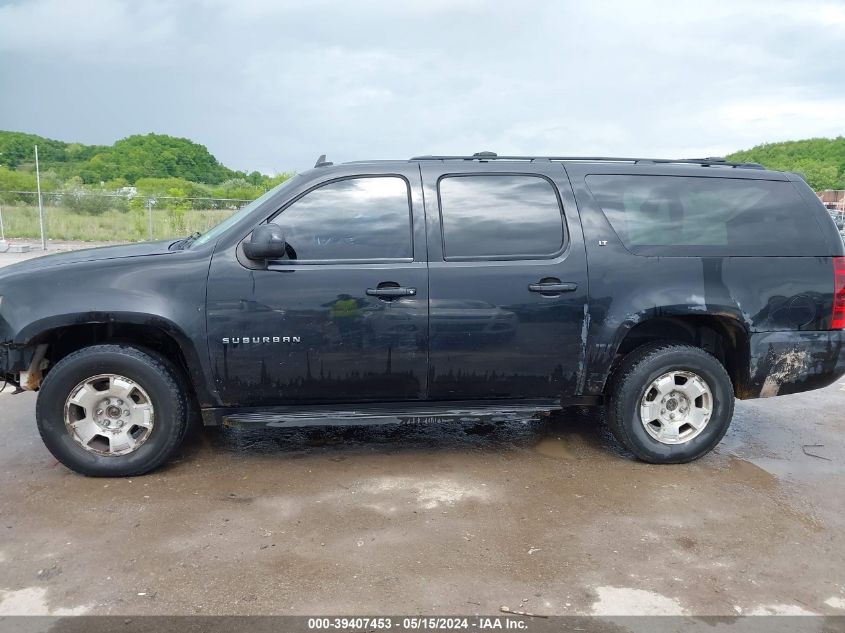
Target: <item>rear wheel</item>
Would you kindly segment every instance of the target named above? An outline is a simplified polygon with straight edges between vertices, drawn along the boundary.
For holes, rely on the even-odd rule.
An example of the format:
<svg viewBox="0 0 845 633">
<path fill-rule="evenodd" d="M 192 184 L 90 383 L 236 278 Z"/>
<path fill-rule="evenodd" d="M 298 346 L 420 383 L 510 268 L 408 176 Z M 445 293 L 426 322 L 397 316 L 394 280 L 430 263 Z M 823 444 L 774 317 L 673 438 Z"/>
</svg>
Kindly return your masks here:
<svg viewBox="0 0 845 633">
<path fill-rule="evenodd" d="M 43 441 L 52 454 L 67 467 L 82 474 L 94 476 L 126 476 L 143 474 L 157 467 L 173 454 L 183 438 L 188 424 L 188 400 L 181 376 L 166 359 L 154 353 L 123 345 L 98 345 L 80 350 L 61 360 L 47 375 L 39 393 L 36 412 L 38 426 Z"/>
<path fill-rule="evenodd" d="M 610 429 L 620 443 L 642 460 L 653 463 L 681 463 L 695 460 L 713 449 L 726 433 L 733 415 L 734 399 L 732 383 L 725 369 L 717 359 L 700 348 L 679 344 L 659 343 L 638 348 L 625 357 L 611 380 L 607 416 Z"/>
</svg>

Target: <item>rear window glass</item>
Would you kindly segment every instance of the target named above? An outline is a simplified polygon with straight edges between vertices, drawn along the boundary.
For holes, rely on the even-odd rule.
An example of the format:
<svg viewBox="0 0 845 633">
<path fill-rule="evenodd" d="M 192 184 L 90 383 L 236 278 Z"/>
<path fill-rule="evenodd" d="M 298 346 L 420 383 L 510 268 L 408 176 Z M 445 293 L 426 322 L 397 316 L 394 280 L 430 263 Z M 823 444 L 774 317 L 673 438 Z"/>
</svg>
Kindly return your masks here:
<svg viewBox="0 0 845 633">
<path fill-rule="evenodd" d="M 439 192 L 445 259 L 531 259 L 551 257 L 561 251 L 564 241 L 563 217 L 554 186 L 545 178 L 534 175 L 496 175 L 445 176 L 439 181 Z"/>
<path fill-rule="evenodd" d="M 591 175 L 586 178 L 587 185 L 625 246 L 634 253 L 643 255 L 734 256 L 811 256 L 825 254 L 824 242 L 818 223 L 791 183 L 786 181 L 700 177 L 628 175 Z"/>
</svg>

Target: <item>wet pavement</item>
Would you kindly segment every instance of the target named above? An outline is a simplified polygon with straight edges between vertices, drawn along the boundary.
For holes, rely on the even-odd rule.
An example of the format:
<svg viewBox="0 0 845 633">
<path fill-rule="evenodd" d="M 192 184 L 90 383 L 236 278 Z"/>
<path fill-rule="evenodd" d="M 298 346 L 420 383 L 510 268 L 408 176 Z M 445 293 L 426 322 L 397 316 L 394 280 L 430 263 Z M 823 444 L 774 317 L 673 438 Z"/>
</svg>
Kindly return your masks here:
<svg viewBox="0 0 845 633">
<path fill-rule="evenodd" d="M 198 429 L 173 463 L 147 476 L 128 479 L 89 479 L 67 471 L 42 447 L 33 419 L 34 395 L 0 393 L 0 537 L 0 613 L 183 614 L 494 614 L 503 606 L 540 614 L 637 613 L 735 615 L 741 613 L 845 614 L 845 415 L 844 382 L 817 392 L 739 403 L 731 431 L 714 453 L 690 465 L 656 466 L 639 463 L 619 450 L 602 429 L 596 411 L 572 409 L 550 420 L 492 426 L 467 424 L 246 431 Z"/>
</svg>

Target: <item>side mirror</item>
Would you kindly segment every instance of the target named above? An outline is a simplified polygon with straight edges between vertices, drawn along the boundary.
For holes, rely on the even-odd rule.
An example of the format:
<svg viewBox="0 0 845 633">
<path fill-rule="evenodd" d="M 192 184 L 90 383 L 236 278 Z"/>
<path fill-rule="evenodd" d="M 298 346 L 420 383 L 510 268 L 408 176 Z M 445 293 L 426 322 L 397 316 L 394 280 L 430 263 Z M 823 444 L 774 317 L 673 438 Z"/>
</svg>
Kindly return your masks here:
<svg viewBox="0 0 845 633">
<path fill-rule="evenodd" d="M 249 240 L 243 243 L 243 251 L 247 258 L 252 260 L 265 261 L 269 259 L 279 259 L 285 256 L 286 250 L 286 242 L 284 232 L 280 226 L 271 223 L 257 226 L 254 230 Z"/>
</svg>

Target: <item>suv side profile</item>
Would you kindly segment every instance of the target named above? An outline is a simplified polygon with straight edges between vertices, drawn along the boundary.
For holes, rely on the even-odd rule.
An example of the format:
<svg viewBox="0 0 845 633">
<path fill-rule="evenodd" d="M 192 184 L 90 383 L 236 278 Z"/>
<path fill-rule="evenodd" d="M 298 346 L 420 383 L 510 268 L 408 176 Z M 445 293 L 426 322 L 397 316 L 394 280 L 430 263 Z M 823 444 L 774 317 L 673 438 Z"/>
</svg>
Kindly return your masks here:
<svg viewBox="0 0 845 633">
<path fill-rule="evenodd" d="M 732 418 L 735 398 L 769 397 L 827 386 L 845 374 L 845 250 L 829 214 L 800 176 L 717 159 L 686 160 L 580 157 L 503 157 L 484 152 L 470 156 L 434 156 L 333 165 L 324 160 L 265 194 L 204 235 L 53 255 L 0 269 L 0 377 L 25 390 L 39 390 L 35 420 L 48 450 L 67 467 L 90 476 L 129 476 L 151 471 L 172 456 L 197 411 L 205 424 L 285 426 L 436 421 L 455 417 L 500 419 L 549 411 L 569 405 L 603 405 L 612 433 L 634 456 L 652 463 L 682 463 L 702 457 L 722 439 Z"/>
</svg>

